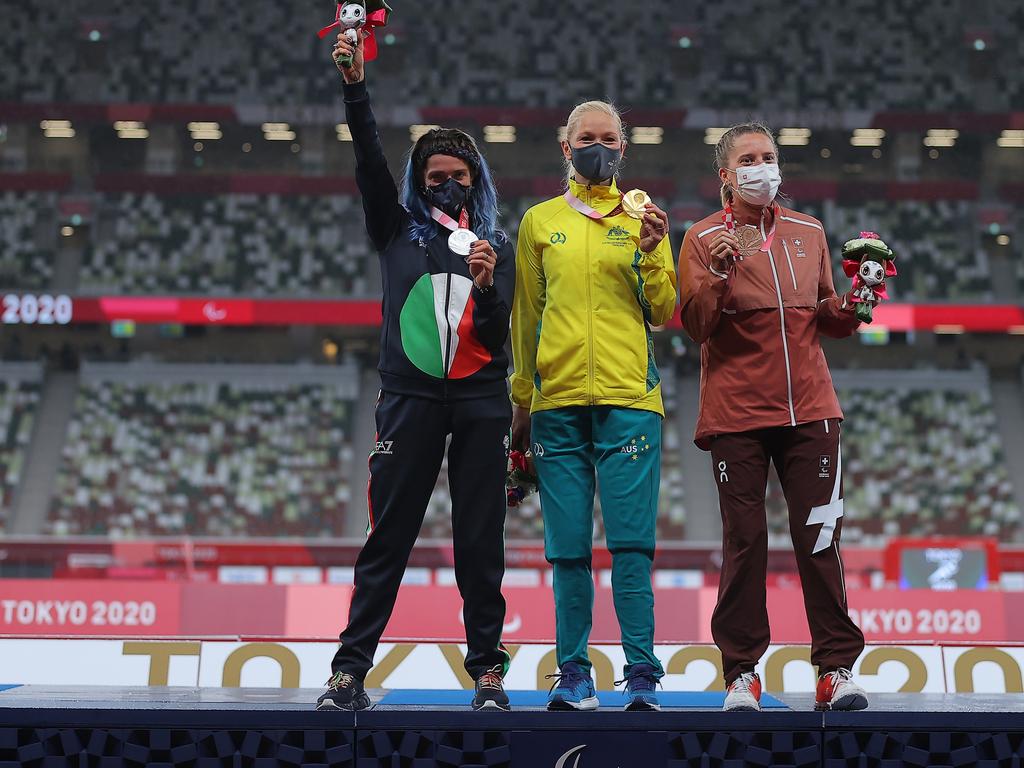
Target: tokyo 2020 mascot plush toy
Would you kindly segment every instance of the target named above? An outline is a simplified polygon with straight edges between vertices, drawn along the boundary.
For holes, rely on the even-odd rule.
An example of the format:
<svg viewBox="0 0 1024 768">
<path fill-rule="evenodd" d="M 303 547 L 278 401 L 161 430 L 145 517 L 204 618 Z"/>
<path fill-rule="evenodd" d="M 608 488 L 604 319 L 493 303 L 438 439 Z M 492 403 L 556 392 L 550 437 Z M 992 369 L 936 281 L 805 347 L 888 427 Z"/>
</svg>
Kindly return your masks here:
<svg viewBox="0 0 1024 768">
<path fill-rule="evenodd" d="M 345 30 L 345 35 L 355 45 L 361 36 L 365 37 L 364 61 L 373 61 L 379 54 L 374 29 L 385 26 L 389 20 L 391 9 L 383 0 L 350 1 L 338 0 L 335 21 L 319 31 L 318 36 L 322 39 L 335 29 Z M 344 67 L 350 67 L 352 63 L 351 57 L 341 57 L 337 62 Z"/>
<path fill-rule="evenodd" d="M 886 279 L 897 275 L 894 252 L 873 232 L 861 232 L 859 237 L 846 242 L 842 249 L 843 267 L 845 274 L 853 279 L 852 301 L 857 304 L 856 315 L 863 323 L 871 324 L 873 317 L 873 308 L 880 302 L 889 298 L 886 287 Z"/>
</svg>

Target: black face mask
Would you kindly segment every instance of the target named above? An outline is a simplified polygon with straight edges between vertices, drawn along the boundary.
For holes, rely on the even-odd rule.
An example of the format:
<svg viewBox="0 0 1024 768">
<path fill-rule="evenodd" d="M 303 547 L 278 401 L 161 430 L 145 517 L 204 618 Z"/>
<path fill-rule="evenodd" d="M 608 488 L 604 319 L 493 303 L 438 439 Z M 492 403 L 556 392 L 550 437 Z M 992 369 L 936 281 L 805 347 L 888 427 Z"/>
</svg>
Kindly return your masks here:
<svg viewBox="0 0 1024 768">
<path fill-rule="evenodd" d="M 457 218 L 463 209 L 469 202 L 472 187 L 464 185 L 450 177 L 440 184 L 426 187 L 426 196 L 429 203 L 453 218 Z"/>
<path fill-rule="evenodd" d="M 596 143 L 589 146 L 580 148 L 571 148 L 571 162 L 576 171 L 590 182 L 596 183 L 608 180 L 614 177 L 618 170 L 622 159 L 621 149 L 613 149 L 600 144 Z"/>
</svg>

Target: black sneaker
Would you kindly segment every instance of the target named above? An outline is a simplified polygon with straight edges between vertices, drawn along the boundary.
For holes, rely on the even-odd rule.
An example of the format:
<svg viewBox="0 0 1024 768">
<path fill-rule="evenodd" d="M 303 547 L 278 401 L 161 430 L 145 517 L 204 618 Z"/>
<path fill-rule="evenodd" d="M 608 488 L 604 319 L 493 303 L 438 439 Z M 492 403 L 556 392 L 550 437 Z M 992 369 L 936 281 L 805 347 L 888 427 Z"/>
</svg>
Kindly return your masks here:
<svg viewBox="0 0 1024 768">
<path fill-rule="evenodd" d="M 494 709 L 504 711 L 511 711 L 509 698 L 503 689 L 502 666 L 496 666 L 477 677 L 476 681 L 475 694 L 472 704 L 474 710 Z"/>
<path fill-rule="evenodd" d="M 354 711 L 366 709 L 370 706 L 369 698 L 363 689 L 361 681 L 357 680 L 353 675 L 342 672 L 335 672 L 326 684 L 328 690 L 317 699 L 317 710 L 337 710 Z"/>
</svg>

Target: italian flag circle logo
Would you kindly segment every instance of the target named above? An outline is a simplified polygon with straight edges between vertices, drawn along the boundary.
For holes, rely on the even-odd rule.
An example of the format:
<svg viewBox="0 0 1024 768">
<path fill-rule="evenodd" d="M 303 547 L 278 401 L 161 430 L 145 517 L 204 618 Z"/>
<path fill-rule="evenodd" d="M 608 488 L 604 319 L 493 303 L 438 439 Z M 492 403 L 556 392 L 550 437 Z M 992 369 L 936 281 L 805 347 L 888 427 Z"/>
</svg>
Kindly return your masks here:
<svg viewBox="0 0 1024 768">
<path fill-rule="evenodd" d="M 469 377 L 491 362 L 491 353 L 479 342 L 473 322 L 474 303 L 471 292 L 473 284 L 468 278 L 453 274 L 425 274 L 413 285 L 400 314 L 400 325 L 402 344 L 405 354 L 417 368 L 432 377 L 458 379 Z"/>
</svg>

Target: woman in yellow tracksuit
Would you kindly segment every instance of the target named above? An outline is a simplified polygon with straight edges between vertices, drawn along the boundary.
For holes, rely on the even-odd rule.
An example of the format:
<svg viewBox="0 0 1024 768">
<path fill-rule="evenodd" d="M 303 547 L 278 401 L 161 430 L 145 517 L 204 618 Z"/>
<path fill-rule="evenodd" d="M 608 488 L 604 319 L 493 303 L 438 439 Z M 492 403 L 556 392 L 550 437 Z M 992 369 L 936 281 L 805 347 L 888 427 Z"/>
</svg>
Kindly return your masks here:
<svg viewBox="0 0 1024 768">
<path fill-rule="evenodd" d="M 549 698 L 548 709 L 594 709 L 598 706 L 587 651 L 595 592 L 591 567 L 595 470 L 599 484 L 608 545 L 613 557 L 613 594 L 627 662 L 625 673 L 628 710 L 658 709 L 655 687 L 664 671 L 653 652 L 654 620 L 651 580 L 660 474 L 662 402 L 660 380 L 653 352 L 651 326 L 667 323 L 676 309 L 677 289 L 666 214 L 651 203 L 637 212 L 639 219 L 627 215 L 615 179 L 626 144 L 619 112 L 605 102 L 586 102 L 571 112 L 562 146 L 569 172 L 567 193 L 527 210 L 519 230 L 516 291 L 512 316 L 512 340 L 516 369 L 512 381 L 514 447 L 532 446 L 539 479 L 547 559 L 553 565 L 559 682 Z"/>
</svg>

